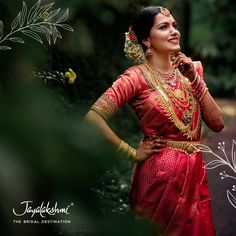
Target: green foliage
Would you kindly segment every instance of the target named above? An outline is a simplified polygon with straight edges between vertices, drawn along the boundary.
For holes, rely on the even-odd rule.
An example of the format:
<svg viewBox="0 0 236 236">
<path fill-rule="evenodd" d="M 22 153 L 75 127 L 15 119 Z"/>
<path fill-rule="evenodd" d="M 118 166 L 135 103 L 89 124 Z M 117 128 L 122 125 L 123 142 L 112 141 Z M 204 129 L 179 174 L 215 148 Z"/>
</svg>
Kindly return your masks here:
<svg viewBox="0 0 236 236">
<path fill-rule="evenodd" d="M 216 96 L 235 96 L 235 90 L 236 86 L 235 75 L 236 71 L 235 66 L 236 61 L 235 56 L 236 51 L 234 27 L 236 6 L 227 0 L 222 1 L 210 0 L 206 1 L 202 0 L 192 2 L 192 10 L 193 8 L 191 31 L 191 37 L 190 44 L 194 53 L 200 56 L 204 62 L 204 64 L 206 71 L 215 81 L 211 80 L 209 85 L 211 89 L 212 94 Z"/>
<path fill-rule="evenodd" d="M 81 122 L 83 107 L 78 107 L 76 112 L 69 104 L 67 98 L 61 99 L 61 95 L 55 93 L 36 84 L 30 84 L 16 80 L 8 88 L 8 92 L 0 96 L 1 121 L 0 152 L 1 165 L 0 170 L 1 176 L 0 185 L 3 193 L 1 197 L 0 204 L 6 206 L 6 212 L 10 212 L 13 206 L 19 205 L 21 201 L 27 199 L 39 204 L 43 201 L 57 202 L 61 205 L 67 205 L 72 201 L 74 205 L 68 218 L 73 222 L 68 226 L 51 224 L 46 228 L 35 225 L 32 229 L 32 235 L 58 235 L 59 231 L 66 235 L 124 235 L 127 229 L 118 228 L 119 223 L 127 224 L 130 234 L 142 235 L 140 229 L 148 232 L 152 229 L 147 224 L 135 222 L 132 215 L 127 210 L 129 205 L 125 206 L 126 214 L 119 216 L 114 215 L 120 204 L 125 205 L 120 200 L 118 204 L 111 205 L 111 201 L 115 202 L 118 196 L 125 201 L 129 186 L 126 184 L 128 180 L 127 167 L 123 177 L 118 173 L 125 165 L 120 161 L 121 157 L 110 148 L 96 131 Z M 15 225 L 8 221 L 15 217 L 11 214 L 6 213 L 0 216 L 1 222 L 8 222 L 1 230 L 1 235 L 23 235 L 31 227 L 27 225 Z M 104 188 L 103 182 L 109 178 L 112 185 L 106 184 L 106 196 L 107 202 L 102 202 L 99 196 L 93 189 Z M 114 209 L 113 214 L 104 214 L 111 210 L 110 206 Z M 114 168 L 119 171 L 110 172 Z"/>
</svg>

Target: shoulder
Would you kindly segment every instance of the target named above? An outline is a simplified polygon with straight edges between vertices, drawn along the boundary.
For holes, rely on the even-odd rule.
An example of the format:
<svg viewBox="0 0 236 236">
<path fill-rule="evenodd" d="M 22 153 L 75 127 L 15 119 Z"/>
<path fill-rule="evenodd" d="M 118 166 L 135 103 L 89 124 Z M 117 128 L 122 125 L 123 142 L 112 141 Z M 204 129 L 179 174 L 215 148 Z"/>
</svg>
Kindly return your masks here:
<svg viewBox="0 0 236 236">
<path fill-rule="evenodd" d="M 141 74 L 141 68 L 140 70 L 139 66 L 132 66 L 130 67 L 124 71 L 124 73 L 119 76 L 126 75 L 128 75 L 132 78 L 136 78 L 136 79 L 141 76 L 142 72 Z"/>
<path fill-rule="evenodd" d="M 142 73 L 141 69 L 137 66 L 132 66 L 128 68 L 124 71 L 124 72 L 117 76 L 116 80 L 113 82 L 116 83 L 121 80 L 122 81 L 129 81 L 135 83 L 136 83 L 142 79 Z"/>
<path fill-rule="evenodd" d="M 119 75 L 113 83 L 112 86 L 112 88 L 116 90 L 119 89 L 120 91 L 123 90 L 134 92 L 135 94 L 139 94 L 142 90 L 143 80 L 143 76 L 141 70 L 137 67 L 139 66 L 134 66 L 127 68 L 123 73 Z"/>
</svg>

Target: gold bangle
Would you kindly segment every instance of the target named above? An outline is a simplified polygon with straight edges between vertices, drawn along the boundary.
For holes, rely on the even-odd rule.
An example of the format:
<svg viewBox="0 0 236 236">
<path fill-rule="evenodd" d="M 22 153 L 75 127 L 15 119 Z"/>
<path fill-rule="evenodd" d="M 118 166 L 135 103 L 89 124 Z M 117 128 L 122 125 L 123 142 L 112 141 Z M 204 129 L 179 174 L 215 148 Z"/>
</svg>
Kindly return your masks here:
<svg viewBox="0 0 236 236">
<path fill-rule="evenodd" d="M 206 86 L 205 89 L 202 94 L 200 98 L 199 97 L 199 102 L 201 102 L 206 94 L 206 93 L 208 90 L 208 88 Z"/>
<path fill-rule="evenodd" d="M 135 159 L 136 155 L 136 150 L 130 146 L 129 145 L 128 154 L 129 159 L 131 157 L 133 159 Z"/>
<path fill-rule="evenodd" d="M 123 151 L 125 155 L 126 153 L 126 157 L 128 157 L 128 155 L 129 145 L 126 143 L 124 143 Z"/>
<path fill-rule="evenodd" d="M 198 78 L 199 80 L 199 76 L 197 72 L 196 71 L 196 75 L 194 79 L 190 84 L 192 87 L 193 85 L 196 81 Z"/>
<path fill-rule="evenodd" d="M 197 76 L 198 78 L 194 84 L 194 85 L 191 84 L 192 89 L 195 90 L 198 88 L 201 82 L 201 80 L 199 76 L 200 75 Z"/>
<path fill-rule="evenodd" d="M 136 154 L 136 150 L 129 145 L 125 142 L 122 139 L 116 151 L 120 151 L 125 154 L 126 158 L 130 159 L 130 161 L 135 162 Z"/>
<path fill-rule="evenodd" d="M 116 150 L 117 152 L 122 150 L 124 146 L 125 143 L 122 139 L 117 149 Z"/>
</svg>

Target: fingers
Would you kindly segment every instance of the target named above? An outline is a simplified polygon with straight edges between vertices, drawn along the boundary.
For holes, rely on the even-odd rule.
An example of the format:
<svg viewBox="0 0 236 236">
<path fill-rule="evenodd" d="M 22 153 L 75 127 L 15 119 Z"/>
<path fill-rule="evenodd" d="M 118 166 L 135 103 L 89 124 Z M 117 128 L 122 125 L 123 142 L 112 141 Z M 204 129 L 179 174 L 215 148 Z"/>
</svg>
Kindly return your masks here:
<svg viewBox="0 0 236 236">
<path fill-rule="evenodd" d="M 157 135 L 154 135 L 148 138 L 148 139 L 144 141 L 142 140 L 139 145 L 139 147 L 137 151 L 137 161 L 142 161 L 149 157 L 150 155 L 155 154 L 160 154 L 167 145 L 165 140 L 163 140 L 163 138 Z"/>
<path fill-rule="evenodd" d="M 166 141 L 164 141 L 162 137 L 156 135 L 151 137 L 150 138 L 149 144 L 153 147 L 157 146 L 158 147 L 162 147 L 166 145 Z"/>
<path fill-rule="evenodd" d="M 186 57 L 183 53 L 179 53 L 178 57 L 173 61 L 172 65 L 174 69 L 179 68 L 181 70 L 187 70 L 191 67 L 192 61 L 193 60 L 189 57 Z"/>
<path fill-rule="evenodd" d="M 162 138 L 158 137 L 156 138 L 152 138 L 146 145 L 146 149 L 147 151 L 151 151 L 152 152 L 154 150 L 160 149 L 166 147 L 166 140 L 165 142 Z"/>
</svg>

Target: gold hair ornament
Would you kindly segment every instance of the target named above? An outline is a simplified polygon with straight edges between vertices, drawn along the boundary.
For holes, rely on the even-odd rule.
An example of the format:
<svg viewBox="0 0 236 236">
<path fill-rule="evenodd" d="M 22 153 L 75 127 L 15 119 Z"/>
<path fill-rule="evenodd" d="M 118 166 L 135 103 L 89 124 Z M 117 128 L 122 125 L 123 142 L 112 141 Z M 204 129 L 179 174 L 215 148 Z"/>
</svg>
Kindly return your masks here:
<svg viewBox="0 0 236 236">
<path fill-rule="evenodd" d="M 132 61 L 136 64 L 142 64 L 146 62 L 146 58 L 142 47 L 138 42 L 136 34 L 133 32 L 132 27 L 133 26 L 130 26 L 128 32 L 125 33 L 125 41 L 124 50 L 126 57 Z"/>
<path fill-rule="evenodd" d="M 171 15 L 170 11 L 166 8 L 160 7 L 160 13 L 165 16 L 168 17 Z"/>
</svg>

